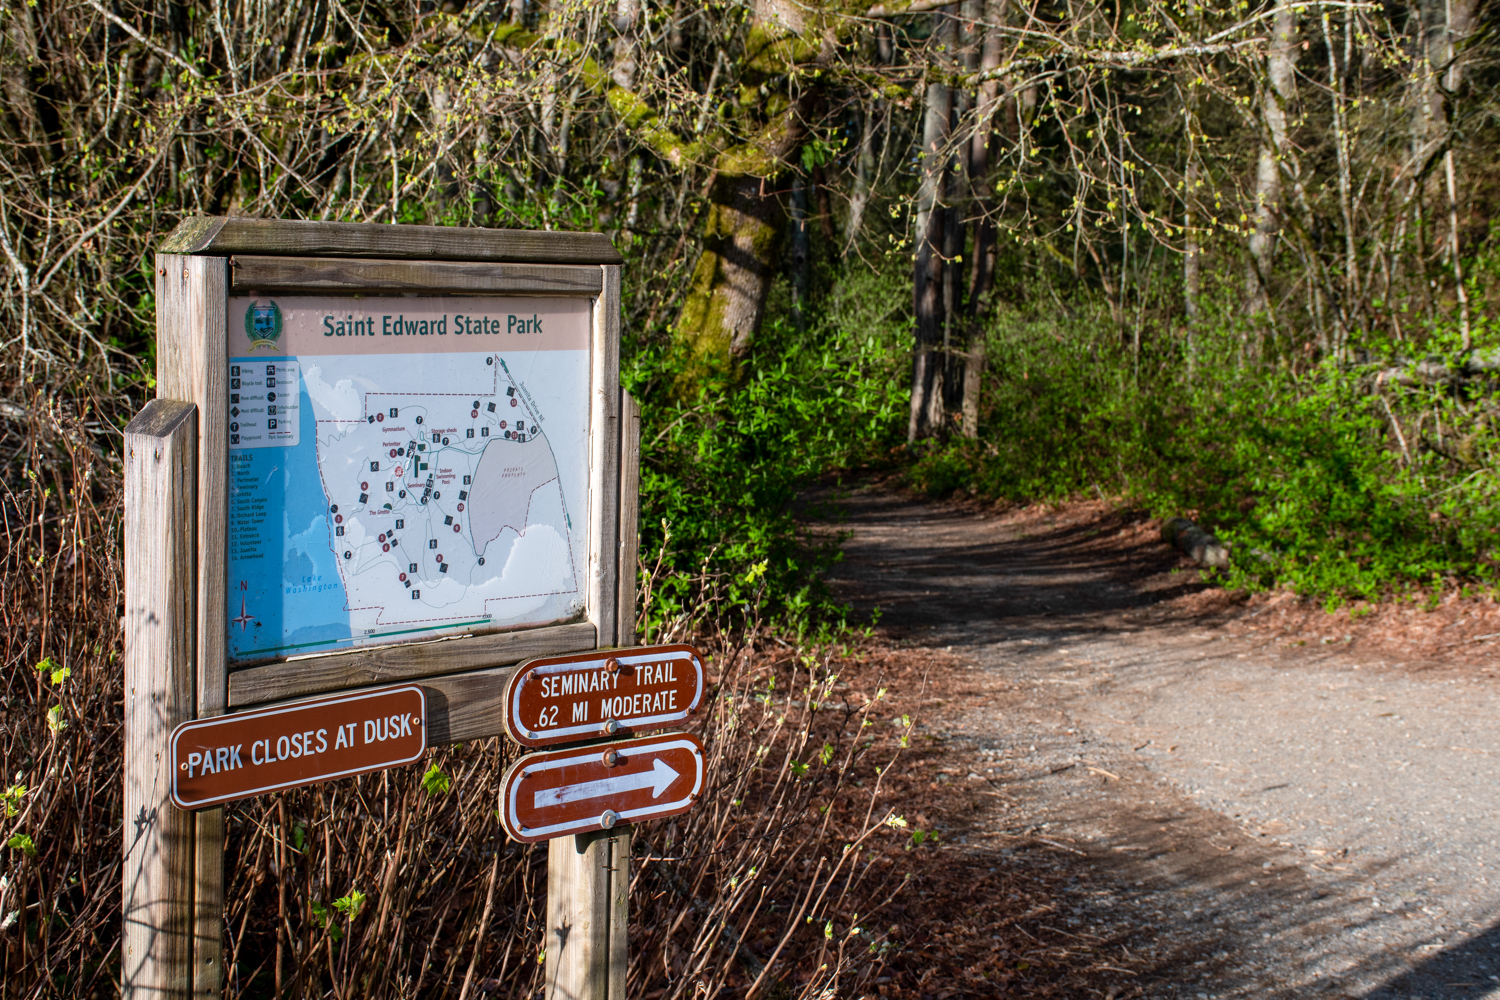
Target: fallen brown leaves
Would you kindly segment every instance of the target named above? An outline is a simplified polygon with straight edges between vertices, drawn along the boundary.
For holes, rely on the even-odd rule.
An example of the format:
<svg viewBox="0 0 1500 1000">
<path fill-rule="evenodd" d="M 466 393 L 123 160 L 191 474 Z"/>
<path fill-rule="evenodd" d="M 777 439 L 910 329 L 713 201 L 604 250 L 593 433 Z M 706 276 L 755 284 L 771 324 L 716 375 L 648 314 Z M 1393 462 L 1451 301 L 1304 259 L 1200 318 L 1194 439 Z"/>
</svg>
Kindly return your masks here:
<svg viewBox="0 0 1500 1000">
<path fill-rule="evenodd" d="M 1060 901 L 1090 877 L 1090 866 L 1080 852 L 1033 837 L 1017 837 L 1004 856 L 990 847 L 969 846 L 966 835 L 983 816 L 991 786 L 971 775 L 967 759 L 924 719 L 924 711 L 953 702 L 972 703 L 983 694 L 955 668 L 957 658 L 940 651 L 872 641 L 856 650 L 840 669 L 851 703 L 887 690 L 869 716 L 880 749 L 899 750 L 903 735 L 908 745 L 883 777 L 876 806 L 892 808 L 904 823 L 901 837 L 887 839 L 880 861 L 898 868 L 908 883 L 884 909 L 868 918 L 883 938 L 883 970 L 871 981 L 876 995 L 941 1000 L 957 997 L 1130 996 L 1132 991 L 1120 982 L 1136 974 L 1110 941 L 1057 927 Z M 865 772 L 853 783 L 862 786 L 876 775 Z"/>
<path fill-rule="evenodd" d="M 1412 669 L 1457 668 L 1492 673 L 1500 640 L 1500 605 L 1493 595 L 1470 596 L 1452 587 L 1435 602 L 1394 597 L 1378 602 L 1361 601 L 1329 611 L 1320 604 L 1283 591 L 1245 597 L 1224 624 L 1227 635 L 1267 637 L 1282 646 L 1315 649 L 1351 650 Z"/>
<path fill-rule="evenodd" d="M 1206 584 L 1176 589 L 1160 601 L 1129 614 L 1140 623 L 1176 623 L 1221 627 L 1227 636 L 1268 639 L 1284 649 L 1347 650 L 1414 670 L 1449 668 L 1495 672 L 1494 661 L 1500 649 L 1500 601 L 1495 593 L 1476 593 L 1473 586 L 1447 585 L 1435 599 L 1431 591 L 1349 602 L 1329 609 L 1328 603 L 1283 590 L 1250 594 Z M 1143 578 L 1167 573 L 1197 581 L 1201 569 L 1160 540 L 1160 523 L 1106 500 L 1082 500 L 1053 505 L 1030 505 L 991 509 L 996 521 L 1028 534 L 1046 531 L 1080 540 L 1070 543 L 1070 550 L 1080 555 L 1093 550 L 1113 550 L 1126 558 Z M 971 503 L 973 510 L 984 510 L 983 504 Z"/>
</svg>

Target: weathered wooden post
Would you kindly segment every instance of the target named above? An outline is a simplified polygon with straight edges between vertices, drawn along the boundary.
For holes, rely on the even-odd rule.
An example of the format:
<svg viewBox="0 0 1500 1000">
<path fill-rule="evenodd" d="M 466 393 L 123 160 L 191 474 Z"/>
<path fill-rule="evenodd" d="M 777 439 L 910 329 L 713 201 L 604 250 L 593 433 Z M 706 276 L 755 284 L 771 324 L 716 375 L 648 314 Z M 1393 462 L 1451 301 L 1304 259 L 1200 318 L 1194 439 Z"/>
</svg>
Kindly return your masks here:
<svg viewBox="0 0 1500 1000">
<path fill-rule="evenodd" d="M 629 826 L 583 834 L 567 835 L 550 840 L 548 860 L 548 929 L 546 943 L 546 987 L 548 1000 L 623 1000 L 625 993 L 631 830 Z"/>
<path fill-rule="evenodd" d="M 155 399 L 132 420 L 125 430 L 125 573 L 126 603 L 124 736 L 126 746 L 144 749 L 127 757 L 124 770 L 122 985 L 125 998 L 186 997 L 190 984 L 195 817 L 170 805 L 170 760 L 164 750 L 171 728 L 193 716 L 196 549 L 197 414 L 194 405 Z"/>
<path fill-rule="evenodd" d="M 548 876 L 548 934 L 545 942 L 547 998 L 555 1000 L 624 1000 L 628 952 L 629 893 L 632 828 L 628 825 L 582 834 L 566 835 L 549 841 Z M 620 394 L 620 521 L 617 616 L 618 646 L 633 646 L 638 532 L 622 526 L 635 526 L 638 516 L 639 408 L 623 389 Z"/>
<path fill-rule="evenodd" d="M 702 696 L 702 664 L 694 653 L 625 649 L 633 640 L 639 412 L 619 384 L 621 258 L 603 235 L 199 217 L 182 222 L 156 255 L 158 396 L 127 429 L 125 960 L 121 983 L 128 998 L 219 996 L 223 982 L 224 802 L 411 762 L 431 746 L 509 733 L 531 747 L 572 742 L 572 757 L 533 753 L 512 806 L 529 811 L 524 840 L 550 839 L 548 994 L 573 1000 L 623 997 L 631 821 L 688 809 L 702 786 L 701 746 L 689 736 L 632 738 L 634 733 L 684 719 Z M 612 663 L 609 698 L 596 686 L 591 704 L 544 695 L 518 734 L 506 700 L 512 678 L 577 668 L 581 656 L 596 673 Z M 610 765 L 578 743 L 618 735 Z M 561 818 L 579 795 L 594 796 L 584 815 Z M 578 777 L 579 752 L 604 777 Z M 573 666 L 536 667 L 562 655 Z M 594 712 L 583 732 L 567 725 Z"/>
</svg>

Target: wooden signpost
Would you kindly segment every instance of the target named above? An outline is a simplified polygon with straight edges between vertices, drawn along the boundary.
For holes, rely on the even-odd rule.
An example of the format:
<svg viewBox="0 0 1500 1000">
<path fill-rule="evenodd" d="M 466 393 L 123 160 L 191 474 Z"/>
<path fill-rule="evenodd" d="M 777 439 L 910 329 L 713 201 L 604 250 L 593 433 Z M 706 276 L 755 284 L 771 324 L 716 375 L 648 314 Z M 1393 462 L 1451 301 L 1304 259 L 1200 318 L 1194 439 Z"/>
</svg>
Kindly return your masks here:
<svg viewBox="0 0 1500 1000">
<path fill-rule="evenodd" d="M 634 735 L 688 719 L 704 697 L 702 659 L 688 647 L 633 648 L 636 548 L 638 410 L 618 385 L 620 257 L 603 235 L 194 217 L 167 237 L 156 257 L 157 395 L 126 428 L 125 791 L 122 990 L 126 998 L 219 996 L 223 980 L 223 802 L 416 761 L 428 747 L 509 733 L 528 747 L 617 738 L 617 743 L 532 754 L 507 777 L 508 827 L 522 840 L 549 839 L 547 995 L 550 999 L 623 1000 L 631 821 L 686 810 L 703 787 L 703 747 L 688 734 Z"/>
</svg>

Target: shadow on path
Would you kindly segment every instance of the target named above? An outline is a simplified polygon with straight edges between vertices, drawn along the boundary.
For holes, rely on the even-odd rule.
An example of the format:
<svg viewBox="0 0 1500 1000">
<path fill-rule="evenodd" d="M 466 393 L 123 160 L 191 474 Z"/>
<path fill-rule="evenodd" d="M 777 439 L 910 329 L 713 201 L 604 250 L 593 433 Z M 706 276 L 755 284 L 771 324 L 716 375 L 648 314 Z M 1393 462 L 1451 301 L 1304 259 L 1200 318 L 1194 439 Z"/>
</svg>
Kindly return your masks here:
<svg viewBox="0 0 1500 1000">
<path fill-rule="evenodd" d="M 1097 505 L 1001 514 L 913 500 L 875 487 L 811 498 L 842 513 L 845 558 L 829 579 L 836 595 L 867 611 L 879 608 L 884 636 L 900 644 L 951 651 L 963 683 L 983 697 L 946 696 L 923 714 L 929 733 L 963 761 L 976 804 L 969 820 L 945 835 L 965 840 L 963 849 L 1013 865 L 1067 863 L 1075 884 L 1052 921 L 1036 932 L 1052 946 L 1094 949 L 1120 978 L 1110 997 L 1360 997 L 1375 1000 L 1500 996 L 1495 895 L 1476 889 L 1465 912 L 1452 898 L 1462 887 L 1462 863 L 1433 868 L 1421 841 L 1392 841 L 1389 851 L 1312 848 L 1318 835 L 1345 836 L 1377 802 L 1397 826 L 1423 793 L 1421 770 L 1329 772 L 1336 767 L 1370 767 L 1374 756 L 1416 753 L 1393 727 L 1401 712 L 1365 710 L 1393 682 L 1368 671 L 1346 685 L 1330 652 L 1309 650 L 1289 667 L 1268 641 L 1220 641 L 1219 619 L 1185 612 L 1182 599 L 1210 588 L 1144 521 Z M 1401 781 L 1411 786 L 1409 801 L 1390 797 Z"/>
</svg>

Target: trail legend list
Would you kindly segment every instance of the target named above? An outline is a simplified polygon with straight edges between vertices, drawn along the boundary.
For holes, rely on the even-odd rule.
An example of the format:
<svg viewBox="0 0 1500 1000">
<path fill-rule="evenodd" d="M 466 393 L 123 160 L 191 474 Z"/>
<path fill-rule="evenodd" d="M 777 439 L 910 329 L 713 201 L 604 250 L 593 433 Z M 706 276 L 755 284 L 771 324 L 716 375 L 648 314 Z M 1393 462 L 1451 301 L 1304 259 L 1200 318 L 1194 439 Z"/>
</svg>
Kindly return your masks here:
<svg viewBox="0 0 1500 1000">
<path fill-rule="evenodd" d="M 300 367 L 298 361 L 285 359 L 235 359 L 229 364 L 229 445 L 231 449 L 242 448 L 295 447 L 300 440 Z"/>
</svg>

